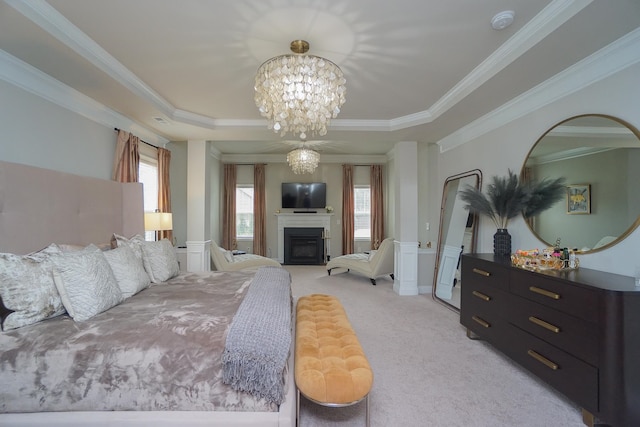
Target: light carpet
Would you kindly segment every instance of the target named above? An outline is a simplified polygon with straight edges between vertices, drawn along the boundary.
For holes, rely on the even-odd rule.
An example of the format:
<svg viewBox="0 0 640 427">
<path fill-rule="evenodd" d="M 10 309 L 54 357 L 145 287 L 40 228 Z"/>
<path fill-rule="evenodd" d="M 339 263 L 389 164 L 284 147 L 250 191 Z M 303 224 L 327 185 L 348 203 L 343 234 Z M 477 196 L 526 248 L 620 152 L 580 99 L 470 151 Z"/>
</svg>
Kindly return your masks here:
<svg viewBox="0 0 640 427">
<path fill-rule="evenodd" d="M 284 266 L 292 274 L 292 291 L 295 298 L 314 293 L 332 294 L 340 299 L 364 350 L 374 373 L 374 382 L 370 397 L 372 426 L 520 427 L 583 426 L 580 408 L 508 359 L 485 342 L 467 339 L 465 329 L 459 323 L 459 315 L 431 299 L 431 295 L 399 296 L 393 290 L 393 283 L 389 277 L 379 279 L 374 287 L 366 277 L 336 270 L 329 277 L 323 266 Z M 365 402 L 347 408 L 326 408 L 301 399 L 301 427 L 322 426 L 363 426 L 365 421 Z"/>
</svg>

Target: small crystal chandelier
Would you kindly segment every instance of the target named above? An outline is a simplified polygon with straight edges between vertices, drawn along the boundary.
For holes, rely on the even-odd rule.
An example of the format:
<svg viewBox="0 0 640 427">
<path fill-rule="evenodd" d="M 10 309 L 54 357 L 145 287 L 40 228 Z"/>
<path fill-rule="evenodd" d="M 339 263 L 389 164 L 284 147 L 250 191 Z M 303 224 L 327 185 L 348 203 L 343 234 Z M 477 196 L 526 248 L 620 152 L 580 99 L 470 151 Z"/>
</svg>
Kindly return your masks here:
<svg viewBox="0 0 640 427">
<path fill-rule="evenodd" d="M 313 173 L 317 167 L 319 162 L 319 154 L 317 151 L 307 148 L 303 145 L 302 147 L 293 150 L 287 154 L 287 161 L 293 172 L 297 174 Z"/>
<path fill-rule="evenodd" d="M 268 127 L 283 136 L 288 132 L 298 134 L 301 140 L 306 139 L 308 131 L 312 135 L 326 135 L 331 118 L 336 118 L 345 100 L 345 79 L 340 67 L 325 58 L 305 54 L 309 49 L 309 43 L 303 40 L 294 40 L 289 47 L 294 53 L 271 58 L 259 67 L 255 80 L 255 102 L 262 116 L 268 119 Z"/>
</svg>

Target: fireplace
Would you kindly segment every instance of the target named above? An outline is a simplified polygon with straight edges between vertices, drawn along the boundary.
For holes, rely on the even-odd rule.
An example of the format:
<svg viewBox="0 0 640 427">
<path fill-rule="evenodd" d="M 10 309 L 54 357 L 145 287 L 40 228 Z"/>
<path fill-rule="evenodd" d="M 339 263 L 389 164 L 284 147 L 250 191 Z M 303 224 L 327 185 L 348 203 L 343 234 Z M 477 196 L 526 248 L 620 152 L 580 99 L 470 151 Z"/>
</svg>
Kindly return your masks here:
<svg viewBox="0 0 640 427">
<path fill-rule="evenodd" d="M 298 228 L 286 227 L 284 230 L 284 265 L 317 265 L 324 264 L 324 245 L 323 234 L 324 228 Z"/>
</svg>

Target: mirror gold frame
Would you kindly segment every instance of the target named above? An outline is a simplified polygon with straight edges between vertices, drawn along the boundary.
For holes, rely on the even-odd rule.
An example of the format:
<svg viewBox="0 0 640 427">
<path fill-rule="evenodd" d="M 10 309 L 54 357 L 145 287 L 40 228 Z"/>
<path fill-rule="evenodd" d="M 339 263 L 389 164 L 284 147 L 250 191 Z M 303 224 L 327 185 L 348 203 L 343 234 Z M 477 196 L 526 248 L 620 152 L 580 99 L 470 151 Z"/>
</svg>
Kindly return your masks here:
<svg viewBox="0 0 640 427">
<path fill-rule="evenodd" d="M 554 125 L 539 138 L 529 152 L 522 167 L 521 178 L 525 180 L 531 178 L 536 179 L 565 177 L 567 188 L 566 201 L 558 203 L 536 217 L 525 220 L 532 233 L 544 244 L 552 247 L 560 238 L 560 246 L 577 249 L 581 253 L 593 253 L 612 247 L 625 238 L 640 225 L 640 192 L 630 184 L 640 182 L 640 132 L 630 124 L 615 117 L 599 114 L 586 114 L 569 118 Z"/>
<path fill-rule="evenodd" d="M 448 177 L 444 182 L 440 218 L 438 240 L 434 272 L 434 283 L 432 289 L 432 298 L 455 311 L 460 311 L 460 289 L 461 285 L 460 270 L 460 260 L 461 254 L 475 251 L 477 239 L 478 221 L 477 215 L 469 213 L 464 202 L 458 197 L 458 192 L 468 185 L 481 189 L 482 174 L 479 168 Z"/>
</svg>

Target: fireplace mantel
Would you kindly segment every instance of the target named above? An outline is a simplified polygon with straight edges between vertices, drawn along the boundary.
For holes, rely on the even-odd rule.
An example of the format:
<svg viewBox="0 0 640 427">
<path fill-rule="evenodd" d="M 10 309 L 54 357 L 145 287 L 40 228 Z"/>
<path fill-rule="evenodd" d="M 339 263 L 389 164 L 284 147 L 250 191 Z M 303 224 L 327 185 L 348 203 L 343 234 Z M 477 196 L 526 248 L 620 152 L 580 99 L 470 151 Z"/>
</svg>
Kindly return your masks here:
<svg viewBox="0 0 640 427">
<path fill-rule="evenodd" d="M 312 227 L 325 228 L 325 236 L 330 236 L 330 224 L 333 213 L 277 213 L 278 229 L 278 256 L 277 260 L 282 264 L 284 261 L 284 228 L 308 228 Z M 326 239 L 326 254 L 331 254 L 330 249 L 330 239 Z"/>
</svg>

